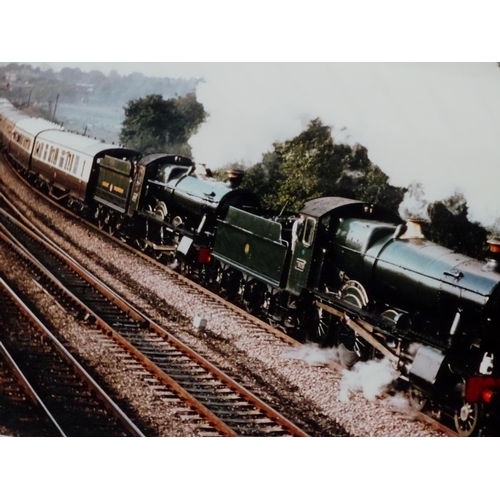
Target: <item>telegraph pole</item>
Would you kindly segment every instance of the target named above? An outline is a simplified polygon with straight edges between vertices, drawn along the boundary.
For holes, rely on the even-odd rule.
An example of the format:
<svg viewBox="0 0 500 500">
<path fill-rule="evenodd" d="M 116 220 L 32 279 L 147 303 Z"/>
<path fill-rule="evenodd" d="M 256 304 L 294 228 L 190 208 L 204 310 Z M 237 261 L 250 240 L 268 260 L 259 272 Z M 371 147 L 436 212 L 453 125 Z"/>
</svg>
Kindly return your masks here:
<svg viewBox="0 0 500 500">
<path fill-rule="evenodd" d="M 58 102 L 59 94 L 57 94 L 54 108 L 54 112 L 52 118 L 54 121 L 55 119 L 56 111 Z"/>
</svg>

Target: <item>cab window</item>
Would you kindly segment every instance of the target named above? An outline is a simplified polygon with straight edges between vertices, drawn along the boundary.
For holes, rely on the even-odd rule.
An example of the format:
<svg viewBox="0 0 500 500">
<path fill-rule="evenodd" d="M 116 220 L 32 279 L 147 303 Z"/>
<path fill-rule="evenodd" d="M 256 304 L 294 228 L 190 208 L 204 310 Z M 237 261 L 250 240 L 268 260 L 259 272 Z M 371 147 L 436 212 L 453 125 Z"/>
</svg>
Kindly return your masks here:
<svg viewBox="0 0 500 500">
<path fill-rule="evenodd" d="M 311 218 L 308 218 L 305 223 L 305 225 L 303 235 L 303 244 L 306 246 L 311 246 L 314 238 L 314 232 L 316 224 L 316 220 Z"/>
</svg>

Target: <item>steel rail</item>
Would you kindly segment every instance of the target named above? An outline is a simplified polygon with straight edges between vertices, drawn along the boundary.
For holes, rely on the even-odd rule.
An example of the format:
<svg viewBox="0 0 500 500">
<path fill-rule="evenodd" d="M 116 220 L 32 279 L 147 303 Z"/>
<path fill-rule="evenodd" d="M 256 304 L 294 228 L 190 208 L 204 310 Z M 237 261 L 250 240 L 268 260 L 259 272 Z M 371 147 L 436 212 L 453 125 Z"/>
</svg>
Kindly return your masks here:
<svg viewBox="0 0 500 500">
<path fill-rule="evenodd" d="M 13 373 L 18 383 L 22 386 L 26 393 L 31 399 L 35 405 L 39 407 L 48 419 L 55 429 L 57 434 L 63 437 L 67 437 L 65 433 L 49 410 L 43 402 L 42 400 L 33 388 L 3 343 L 0 340 L 0 353 L 3 357 Z"/>
<path fill-rule="evenodd" d="M 307 434 L 242 386 L 222 372 L 152 320 L 146 317 L 133 306 L 120 297 L 106 285 L 86 270 L 68 254 L 59 248 L 46 236 L 37 229 L 32 230 L 24 225 L 34 226 L 24 216 L 16 211 L 25 224 L 21 224 L 11 215 L 0 209 L 1 213 L 32 237 L 38 241 L 48 250 L 52 252 L 65 262 L 75 272 L 99 291 L 123 311 L 136 321 L 149 328 L 169 342 L 195 362 L 211 373 L 247 401 L 251 403 L 268 417 L 292 435 L 297 436 L 307 436 Z M 190 405 L 194 410 L 205 417 L 220 433 L 236 437 L 236 433 L 180 385 L 144 355 L 90 308 L 70 291 L 45 267 L 41 266 L 45 275 L 76 303 L 95 319 L 97 324 L 137 358 L 142 364 Z M 33 264 L 40 268 L 39 263 L 24 250 L 18 241 L 16 244 Z M 10 232 L 1 224 L 5 232 Z M 6 238 L 0 232 L 0 237 Z"/>
<path fill-rule="evenodd" d="M 68 361 L 84 381 L 95 391 L 96 395 L 131 434 L 137 437 L 144 437 L 144 435 L 140 430 L 96 382 L 51 332 L 45 326 L 37 317 L 9 286 L 1 277 L 0 284 L 6 291 L 22 312 L 36 327 L 45 336 L 50 339 L 56 349 L 62 357 Z"/>
</svg>

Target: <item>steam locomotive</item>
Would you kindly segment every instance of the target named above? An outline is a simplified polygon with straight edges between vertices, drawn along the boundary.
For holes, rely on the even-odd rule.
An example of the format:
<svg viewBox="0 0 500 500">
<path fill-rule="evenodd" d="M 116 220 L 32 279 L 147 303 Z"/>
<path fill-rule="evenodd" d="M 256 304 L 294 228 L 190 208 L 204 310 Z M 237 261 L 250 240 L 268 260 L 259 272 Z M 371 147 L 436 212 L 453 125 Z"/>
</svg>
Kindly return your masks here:
<svg viewBox="0 0 500 500">
<path fill-rule="evenodd" d="M 201 279 L 230 299 L 241 301 L 246 309 L 300 339 L 338 348 L 341 363 L 347 368 L 367 359 L 388 357 L 400 373 L 399 382 L 408 392 L 412 405 L 419 409 L 429 404 L 451 417 L 459 435 L 471 435 L 491 429 L 500 415 L 500 342 L 498 338 L 500 321 L 500 241 L 490 240 L 490 260 L 482 263 L 426 240 L 417 221 L 406 221 L 382 207 L 355 200 L 332 197 L 309 200 L 298 214 L 264 214 L 255 195 L 238 187 L 242 174 L 235 171 L 227 182 L 214 181 L 209 170 L 184 157 L 161 153 L 141 157 L 137 152 L 69 133 L 46 121 L 29 118 L 0 99 L 0 136 L 8 155 L 21 170 L 55 198 L 85 214 L 100 227 L 119 235 L 161 259 L 167 256 L 198 270 Z"/>
</svg>

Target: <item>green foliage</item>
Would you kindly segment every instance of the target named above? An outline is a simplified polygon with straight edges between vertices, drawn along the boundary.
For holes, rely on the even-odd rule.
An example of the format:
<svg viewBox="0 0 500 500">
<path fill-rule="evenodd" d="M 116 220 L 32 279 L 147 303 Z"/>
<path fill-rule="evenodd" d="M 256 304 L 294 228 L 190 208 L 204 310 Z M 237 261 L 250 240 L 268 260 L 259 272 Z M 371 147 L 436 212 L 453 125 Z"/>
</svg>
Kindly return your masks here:
<svg viewBox="0 0 500 500">
<path fill-rule="evenodd" d="M 487 248 L 486 244 L 488 233 L 486 229 L 478 223 L 469 221 L 468 216 L 468 208 L 467 203 L 462 193 L 456 192 L 454 195 L 444 200 L 430 204 L 428 208 L 428 213 L 431 221 L 428 227 L 424 231 L 427 237 L 432 241 L 463 254 L 476 258 L 481 259 L 485 257 Z"/>
<path fill-rule="evenodd" d="M 321 120 L 316 119 L 311 121 L 307 129 L 292 140 L 274 144 L 274 151 L 263 155 L 263 160 L 247 171 L 243 185 L 260 195 L 266 208 L 280 210 L 284 207 L 291 211 L 298 211 L 306 200 L 326 196 L 340 196 L 365 200 L 369 202 L 379 203 L 396 211 L 403 198 L 405 190 L 388 185 L 388 177 L 381 170 L 369 160 L 367 149 L 359 145 L 353 147 L 345 144 L 334 144 L 330 127 L 322 124 Z"/>
<path fill-rule="evenodd" d="M 199 126 L 205 119 L 207 115 L 202 104 L 197 102 L 195 94 L 191 93 L 183 97 L 165 100 L 161 95 L 155 94 L 129 101 L 125 108 L 125 118 L 123 122 L 120 137 L 121 142 L 126 146 L 144 153 L 149 153 L 162 151 L 191 156 L 191 149 L 187 142 L 192 134 L 196 133 Z"/>
</svg>

